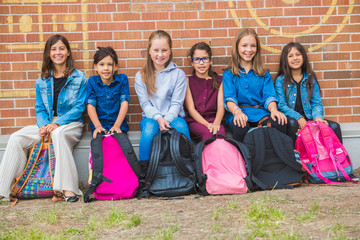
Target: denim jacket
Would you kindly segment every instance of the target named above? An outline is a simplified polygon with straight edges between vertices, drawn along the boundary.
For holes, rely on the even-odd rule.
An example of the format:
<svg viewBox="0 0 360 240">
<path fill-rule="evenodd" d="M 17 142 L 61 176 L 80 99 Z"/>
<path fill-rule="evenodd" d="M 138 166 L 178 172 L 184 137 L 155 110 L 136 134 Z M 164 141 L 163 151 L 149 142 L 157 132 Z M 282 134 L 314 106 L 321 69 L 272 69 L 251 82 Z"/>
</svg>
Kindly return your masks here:
<svg viewBox="0 0 360 240">
<path fill-rule="evenodd" d="M 86 87 L 86 78 L 84 73 L 76 69 L 67 79 L 66 83 L 59 93 L 57 111 L 59 118 L 54 122 L 57 124 L 62 125 L 77 121 L 82 123 L 83 119 L 83 113 L 85 109 Z M 35 105 L 37 125 L 39 128 L 51 123 L 54 114 L 53 107 L 54 83 L 53 72 L 49 78 L 45 78 L 39 77 L 36 82 L 36 100 Z"/>
<path fill-rule="evenodd" d="M 296 84 L 292 81 L 287 87 L 288 93 L 286 97 L 283 87 L 284 75 L 277 77 L 275 84 L 275 88 L 279 101 L 278 105 L 278 109 L 282 112 L 287 116 L 291 117 L 297 120 L 303 116 L 299 113 L 294 110 L 295 105 L 296 101 L 297 89 Z M 323 119 L 323 106 L 321 100 L 320 91 L 318 83 L 315 80 L 314 83 L 313 93 L 311 99 L 307 100 L 307 93 L 306 84 L 308 76 L 305 72 L 303 78 L 301 81 L 301 98 L 304 111 L 306 116 L 309 120 L 313 120 L 319 117 Z M 287 98 L 288 100 L 288 105 L 287 102 Z"/>
</svg>

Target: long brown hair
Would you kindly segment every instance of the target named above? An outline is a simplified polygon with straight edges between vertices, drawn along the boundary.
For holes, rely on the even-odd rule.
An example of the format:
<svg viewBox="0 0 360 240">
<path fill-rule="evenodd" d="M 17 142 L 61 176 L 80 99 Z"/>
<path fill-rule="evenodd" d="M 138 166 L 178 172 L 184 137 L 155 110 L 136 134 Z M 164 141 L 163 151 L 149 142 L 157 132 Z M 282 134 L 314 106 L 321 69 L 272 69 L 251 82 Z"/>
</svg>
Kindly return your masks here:
<svg viewBox="0 0 360 240">
<path fill-rule="evenodd" d="M 307 97 L 306 101 L 309 101 L 313 95 L 314 85 L 317 80 L 316 76 L 311 67 L 307 56 L 305 48 L 299 43 L 295 42 L 291 42 L 284 46 L 282 50 L 280 61 L 279 69 L 276 78 L 282 75 L 284 75 L 283 87 L 286 98 L 287 104 L 288 102 L 288 86 L 291 82 L 293 78 L 291 73 L 291 69 L 288 63 L 288 54 L 291 50 L 292 48 L 296 48 L 301 54 L 303 58 L 303 63 L 301 67 L 301 71 L 304 75 L 305 72 L 308 76 L 306 81 Z"/>
<path fill-rule="evenodd" d="M 147 93 L 150 97 L 151 93 L 156 93 L 155 80 L 156 82 L 155 73 L 155 67 L 153 62 L 149 53 L 151 46 L 154 40 L 158 39 L 163 38 L 167 39 L 168 44 L 170 48 L 171 53 L 168 62 L 166 62 L 165 66 L 166 68 L 171 61 L 172 59 L 172 41 L 170 35 L 166 32 L 162 30 L 157 30 L 150 35 L 148 42 L 146 61 L 145 65 L 142 67 L 141 72 L 142 80 L 146 86 L 147 90 Z"/>
<path fill-rule="evenodd" d="M 196 50 L 202 50 L 206 51 L 211 60 L 212 56 L 212 52 L 210 47 L 207 43 L 203 42 L 200 42 L 193 45 L 188 54 L 191 59 L 192 59 Z M 212 69 L 211 64 L 208 71 L 208 75 L 212 78 L 213 82 L 213 88 L 217 90 L 218 88 L 219 90 L 218 81 L 218 76 L 216 72 L 212 71 Z M 195 69 L 193 69 L 193 74 L 195 74 Z"/>
<path fill-rule="evenodd" d="M 50 55 L 51 47 L 59 41 L 60 41 L 64 44 L 68 51 L 69 55 L 68 57 L 67 55 L 66 65 L 66 69 L 64 73 L 64 77 L 67 77 L 72 74 L 75 70 L 75 63 L 72 57 L 72 55 L 70 45 L 66 38 L 61 35 L 57 34 L 52 36 L 47 40 L 47 41 L 45 45 L 43 56 L 42 68 L 42 72 L 41 77 L 44 78 L 48 78 L 55 69 L 55 67 L 50 57 Z"/>
<path fill-rule="evenodd" d="M 256 48 L 257 50 L 252 60 L 252 65 L 254 72 L 260 76 L 264 76 L 266 74 L 267 70 L 262 60 L 261 55 L 261 47 L 259 39 L 257 34 L 253 29 L 249 28 L 243 28 L 238 31 L 234 39 L 232 47 L 232 51 L 231 58 L 230 62 L 226 68 L 226 69 L 230 69 L 233 74 L 236 75 L 240 76 L 240 72 L 239 74 L 240 69 L 239 67 L 241 59 L 238 51 L 238 47 L 239 43 L 243 37 L 250 35 L 254 37 L 256 41 Z"/>
</svg>

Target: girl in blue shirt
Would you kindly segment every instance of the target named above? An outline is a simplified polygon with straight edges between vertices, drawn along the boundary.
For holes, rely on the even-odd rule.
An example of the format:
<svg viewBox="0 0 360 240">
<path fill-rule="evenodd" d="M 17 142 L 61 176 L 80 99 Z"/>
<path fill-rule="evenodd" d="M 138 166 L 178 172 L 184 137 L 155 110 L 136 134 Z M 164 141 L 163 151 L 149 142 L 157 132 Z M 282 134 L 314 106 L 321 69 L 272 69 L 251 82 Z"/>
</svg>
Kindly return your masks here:
<svg viewBox="0 0 360 240">
<path fill-rule="evenodd" d="M 90 126 L 93 132 L 93 138 L 96 138 L 97 133 L 105 132 L 106 133 L 121 132 L 126 133 L 129 129 L 125 116 L 126 116 L 128 109 L 128 105 L 130 100 L 128 80 L 126 74 L 116 74 L 117 70 L 118 58 L 116 53 L 112 47 L 99 47 L 94 56 L 94 68 L 98 75 L 89 78 L 87 86 L 87 97 L 86 99 L 88 114 L 91 120 Z"/>
<path fill-rule="evenodd" d="M 283 48 L 281 56 L 279 69 L 276 80 L 275 85 L 276 92 L 279 100 L 279 110 L 285 113 L 285 115 L 296 120 L 297 121 L 289 121 L 289 128 L 293 137 L 296 138 L 296 133 L 299 128 L 303 128 L 308 120 L 320 121 L 329 125 L 333 130 L 341 142 L 342 142 L 341 130 L 339 125 L 335 122 L 323 119 L 323 106 L 321 101 L 320 90 L 315 74 L 311 69 L 305 49 L 300 43 L 293 42 L 289 43 Z"/>
<path fill-rule="evenodd" d="M 261 50 L 259 39 L 255 31 L 249 28 L 245 28 L 238 31 L 233 43 L 232 54 L 231 60 L 223 76 L 224 98 L 226 111 L 228 111 L 225 118 L 227 125 L 229 125 L 234 139 L 242 142 L 248 130 L 252 127 L 256 127 L 265 116 L 269 118 L 261 123 L 265 124 L 270 120 L 272 126 L 285 133 L 287 120 L 284 114 L 277 110 L 277 99 L 272 79 L 269 73 L 266 69 L 262 61 L 260 50 Z"/>
</svg>

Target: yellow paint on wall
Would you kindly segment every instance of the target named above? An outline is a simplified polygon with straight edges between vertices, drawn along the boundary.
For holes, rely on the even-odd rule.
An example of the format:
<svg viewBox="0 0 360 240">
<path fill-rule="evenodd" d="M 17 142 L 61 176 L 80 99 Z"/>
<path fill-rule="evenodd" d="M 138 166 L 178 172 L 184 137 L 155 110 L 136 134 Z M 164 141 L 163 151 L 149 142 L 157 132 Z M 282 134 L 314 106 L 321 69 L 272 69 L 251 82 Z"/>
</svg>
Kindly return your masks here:
<svg viewBox="0 0 360 240">
<path fill-rule="evenodd" d="M 15 4 L 16 3 L 73 3 L 78 1 L 76 0 L 3 0 L 3 3 Z"/>
<path fill-rule="evenodd" d="M 13 91 L 0 91 L 0 98 L 15 98 L 24 97 L 28 97 L 29 91 L 27 90 L 17 90 Z"/>
<path fill-rule="evenodd" d="M 53 27 L 53 31 L 55 32 L 59 31 L 58 30 L 56 22 L 56 15 L 52 15 Z"/>
<path fill-rule="evenodd" d="M 11 15 L 7 17 L 9 32 L 9 33 L 13 33 L 14 29 L 13 31 L 13 16 Z"/>
<path fill-rule="evenodd" d="M 66 16 L 65 17 L 65 21 L 70 23 L 68 24 L 64 24 L 64 29 L 67 31 L 75 31 L 76 29 L 76 22 L 75 24 L 76 19 L 74 15 L 68 15 Z"/>
<path fill-rule="evenodd" d="M 88 14 L 88 9 L 87 0 L 83 0 L 83 4 L 81 6 L 81 10 L 83 18 L 82 28 L 83 34 L 83 44 L 84 56 L 85 60 L 89 60 L 89 53 L 88 34 L 88 17 L 87 12 Z M 84 64 L 85 69 L 89 69 L 89 65 L 88 61 L 85 61 Z"/>
<path fill-rule="evenodd" d="M 21 32 L 25 33 L 27 32 L 31 32 L 32 30 L 32 25 L 33 21 L 31 16 L 27 15 L 22 15 L 24 16 L 21 16 L 19 20 L 20 24 L 20 26 L 19 27 Z"/>
<path fill-rule="evenodd" d="M 300 0 L 282 0 L 282 2 L 289 4 L 294 4 L 300 2 Z"/>
</svg>

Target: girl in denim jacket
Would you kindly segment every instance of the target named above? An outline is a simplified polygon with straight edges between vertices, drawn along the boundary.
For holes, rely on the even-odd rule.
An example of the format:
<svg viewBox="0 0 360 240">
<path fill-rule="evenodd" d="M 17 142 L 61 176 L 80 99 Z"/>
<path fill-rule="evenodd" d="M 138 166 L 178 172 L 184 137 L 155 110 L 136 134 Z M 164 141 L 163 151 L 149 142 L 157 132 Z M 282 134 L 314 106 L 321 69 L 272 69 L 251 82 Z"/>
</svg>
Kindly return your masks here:
<svg viewBox="0 0 360 240">
<path fill-rule="evenodd" d="M 54 182 L 53 189 L 61 194 L 56 197 L 54 196 L 53 201 L 58 201 L 65 200 L 69 202 L 75 202 L 80 198 L 77 196 L 82 194 L 79 188 L 77 171 L 72 153 L 73 148 L 80 140 L 83 127 L 83 112 L 85 108 L 86 86 L 86 78 L 83 72 L 76 70 L 69 43 L 65 37 L 61 35 L 53 35 L 47 40 L 43 54 L 42 73 L 36 82 L 36 98 L 35 102 L 36 120 L 36 125 L 27 126 L 12 134 L 10 137 L 0 165 L 0 196 L 8 198 L 10 194 L 10 189 L 14 182 L 15 178 L 20 176 L 23 171 L 27 161 L 27 152 L 33 145 L 40 141 L 42 137 L 50 135 L 53 143 L 56 160 Z"/>
<path fill-rule="evenodd" d="M 294 137 L 298 129 L 304 127 L 306 123 L 310 120 L 323 122 L 329 125 L 333 130 L 341 142 L 342 142 L 341 130 L 339 125 L 335 122 L 323 119 L 323 106 L 321 101 L 320 90 L 315 74 L 311 69 L 305 49 L 300 43 L 292 42 L 289 43 L 283 48 L 281 56 L 279 69 L 275 83 L 275 87 L 279 102 L 279 110 L 283 112 L 286 116 L 291 117 L 288 121 L 289 129 L 289 133 Z M 292 118 L 298 121 L 291 121 Z"/>
</svg>

